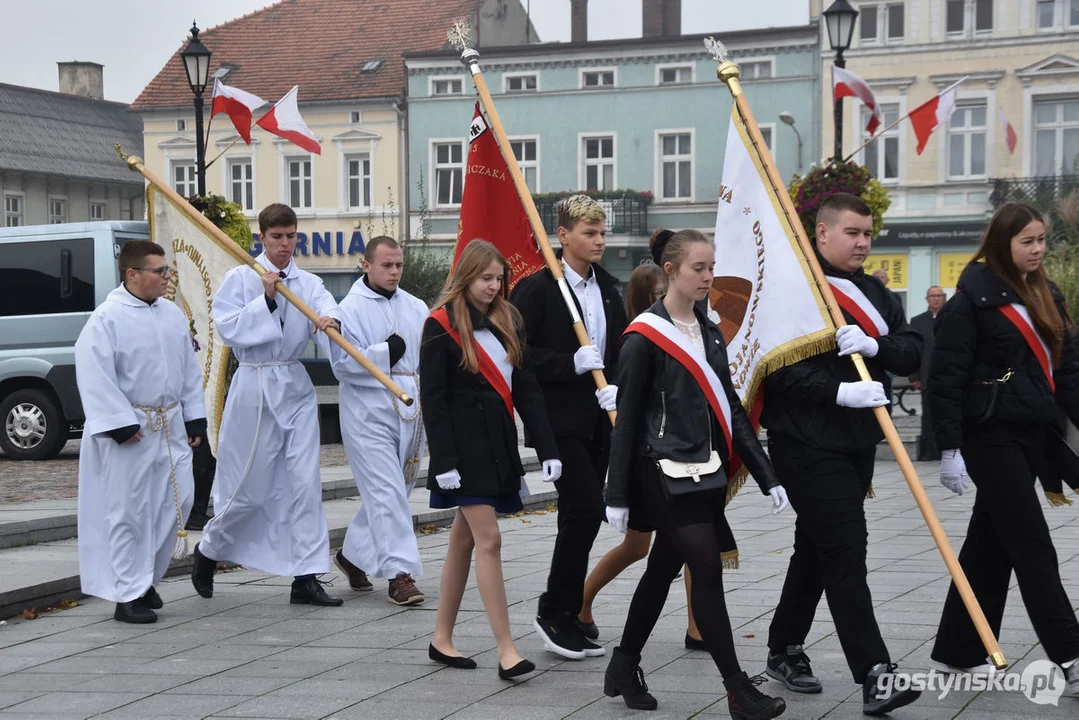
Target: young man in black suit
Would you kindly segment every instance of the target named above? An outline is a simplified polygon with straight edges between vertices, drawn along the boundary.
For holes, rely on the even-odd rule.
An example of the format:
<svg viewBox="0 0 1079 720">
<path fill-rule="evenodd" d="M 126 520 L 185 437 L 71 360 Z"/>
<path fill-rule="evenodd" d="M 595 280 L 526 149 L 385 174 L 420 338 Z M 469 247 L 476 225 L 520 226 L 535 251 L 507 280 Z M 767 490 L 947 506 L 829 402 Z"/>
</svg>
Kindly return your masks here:
<svg viewBox="0 0 1079 720">
<path fill-rule="evenodd" d="M 611 426 L 608 411 L 615 409 L 616 386 L 597 390 L 590 371 L 602 369 L 612 378 L 620 339 L 627 325 L 623 301 L 617 289 L 617 279 L 599 266 L 605 246 L 605 211 L 594 199 L 579 194 L 558 202 L 558 228 L 565 285 L 592 343 L 582 347 L 577 340 L 563 293 L 550 270 L 545 269 L 519 282 L 510 299 L 524 317 L 528 345 L 563 463 L 563 474 L 555 484 L 558 491 L 558 530 L 546 592 L 541 595 L 535 626 L 548 650 L 572 660 L 604 655 L 604 649 L 591 641 L 599 635 L 593 623 L 585 626 L 578 623 L 590 551 L 605 515 L 603 489 L 608 461 Z"/>
</svg>

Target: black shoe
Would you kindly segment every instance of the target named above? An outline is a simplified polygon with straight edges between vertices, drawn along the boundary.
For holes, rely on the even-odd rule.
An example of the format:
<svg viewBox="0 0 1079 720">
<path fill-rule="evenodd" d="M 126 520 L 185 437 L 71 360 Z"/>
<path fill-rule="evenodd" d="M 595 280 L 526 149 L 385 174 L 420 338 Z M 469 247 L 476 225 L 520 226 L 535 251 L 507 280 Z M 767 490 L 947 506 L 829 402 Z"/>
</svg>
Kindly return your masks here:
<svg viewBox="0 0 1079 720">
<path fill-rule="evenodd" d="M 204 530 L 205 526 L 212 517 L 209 513 L 193 510 L 192 510 L 185 525 L 185 530 L 192 531 L 200 531 Z"/>
<path fill-rule="evenodd" d="M 686 649 L 691 650 L 707 651 L 707 647 L 703 639 L 696 639 L 690 636 L 687 631 L 687 633 L 684 639 L 684 645 Z"/>
<path fill-rule="evenodd" d="M 609 697 L 621 696 L 628 708 L 642 710 L 655 710 L 658 706 L 658 702 L 655 697 L 648 693 L 648 688 L 645 682 L 643 672 L 639 665 L 640 655 L 631 656 L 616 647 L 612 652 L 611 660 L 605 672 L 604 689 L 604 694 Z"/>
<path fill-rule="evenodd" d="M 1065 670 L 1065 675 L 1067 683 L 1066 688 L 1063 694 L 1066 697 L 1075 698 L 1079 698 L 1079 658 L 1075 658 Z"/>
<path fill-rule="evenodd" d="M 121 622 L 136 624 L 144 624 L 157 622 L 157 614 L 144 604 L 137 600 L 123 603 L 117 603 L 114 613 L 114 619 Z"/>
<path fill-rule="evenodd" d="M 536 669 L 534 663 L 526 659 L 524 659 L 512 667 L 504 670 L 499 663 L 498 670 L 498 678 L 505 680 L 509 680 L 532 672 Z"/>
<path fill-rule="evenodd" d="M 737 675 L 723 682 L 728 691 L 727 696 L 729 710 L 732 720 L 766 720 L 777 717 L 785 711 L 786 707 L 784 699 L 780 697 L 772 697 L 764 694 L 757 689 L 757 685 L 766 681 L 763 676 L 748 677 L 743 670 Z"/>
<path fill-rule="evenodd" d="M 324 583 L 320 581 L 313 575 L 308 575 L 296 579 L 292 585 L 290 600 L 290 604 L 308 604 L 320 606 L 329 606 L 334 607 L 343 605 L 343 599 L 329 596 L 323 588 Z"/>
<path fill-rule="evenodd" d="M 452 668 L 459 669 L 474 669 L 478 666 L 473 659 L 461 656 L 452 656 L 444 654 L 435 648 L 433 644 L 429 644 L 429 648 L 428 655 L 431 660 L 442 663 Z"/>
<path fill-rule="evenodd" d="M 162 599 L 153 586 L 151 586 L 147 592 L 140 598 L 136 601 L 152 610 L 157 610 L 162 608 L 164 603 Z"/>
<path fill-rule="evenodd" d="M 863 713 L 867 715 L 883 715 L 913 702 L 921 695 L 920 691 L 911 689 L 901 690 L 895 690 L 891 683 L 880 682 L 885 678 L 893 674 L 897 667 L 895 663 L 881 663 L 876 665 L 871 669 L 863 686 Z"/>
<path fill-rule="evenodd" d="M 191 578 L 193 586 L 201 597 L 209 598 L 213 596 L 214 575 L 217 568 L 217 561 L 206 557 L 200 552 L 200 544 L 196 544 L 193 553 L 193 562 Z"/>
<path fill-rule="evenodd" d="M 586 639 L 593 640 L 598 639 L 600 633 L 597 625 L 593 622 L 588 622 L 586 623 L 576 618 L 574 622 L 577 629 Z"/>
<path fill-rule="evenodd" d="M 812 674 L 809 659 L 803 651 L 803 645 L 791 645 L 786 647 L 786 652 L 773 655 L 769 653 L 767 661 L 766 674 L 784 684 L 786 688 L 794 692 L 812 694 L 823 692 L 821 682 Z"/>
<path fill-rule="evenodd" d="M 553 620 L 542 617 L 536 617 L 534 627 L 542 639 L 546 650 L 559 655 L 567 659 L 576 660 L 584 659 L 587 655 L 584 643 L 597 647 L 589 641 L 571 625 L 560 620 Z"/>
</svg>

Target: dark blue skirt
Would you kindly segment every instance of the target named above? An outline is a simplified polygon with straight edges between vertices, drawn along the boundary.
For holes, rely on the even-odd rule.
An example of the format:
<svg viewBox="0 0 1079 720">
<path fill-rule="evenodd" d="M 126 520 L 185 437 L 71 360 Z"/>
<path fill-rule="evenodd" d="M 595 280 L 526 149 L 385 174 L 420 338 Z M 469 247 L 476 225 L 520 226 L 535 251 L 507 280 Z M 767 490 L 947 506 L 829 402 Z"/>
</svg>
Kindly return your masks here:
<svg viewBox="0 0 1079 720">
<path fill-rule="evenodd" d="M 482 497 L 452 494 L 431 490 L 429 506 L 433 509 L 446 509 L 461 506 L 484 504 L 492 506 L 498 514 L 513 514 L 523 510 L 523 504 L 519 493 L 513 493 L 492 497 Z"/>
</svg>

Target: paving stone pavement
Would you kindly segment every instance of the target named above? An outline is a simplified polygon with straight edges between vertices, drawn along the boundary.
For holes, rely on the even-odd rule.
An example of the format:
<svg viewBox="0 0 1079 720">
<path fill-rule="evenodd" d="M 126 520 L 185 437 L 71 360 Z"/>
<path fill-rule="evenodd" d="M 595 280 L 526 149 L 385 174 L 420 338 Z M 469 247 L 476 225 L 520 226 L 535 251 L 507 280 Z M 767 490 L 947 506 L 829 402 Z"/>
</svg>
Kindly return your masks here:
<svg viewBox="0 0 1079 720">
<path fill-rule="evenodd" d="M 218 574 L 214 599 L 198 599 L 186 578 L 165 580 L 158 588 L 166 603 L 157 624 L 136 627 L 111 621 L 112 605 L 92 598 L 65 612 L 0 625 L 0 718 L 80 718 L 363 718 L 423 720 L 427 718 L 701 718 L 729 717 L 718 672 L 706 654 L 684 650 L 685 602 L 681 581 L 676 582 L 642 661 L 650 688 L 660 701 L 658 712 L 628 711 L 620 700 L 602 696 L 602 677 L 607 658 L 570 662 L 544 652 L 531 624 L 538 596 L 544 588 L 556 527 L 555 513 L 501 519 L 504 565 L 513 628 L 521 653 L 538 663 L 538 671 L 520 683 L 503 682 L 496 677 L 497 656 L 473 577 L 465 596 L 456 632 L 457 647 L 480 663 L 473 672 L 442 668 L 426 658 L 438 600 L 438 581 L 448 536 L 445 531 L 419 537 L 426 572 L 419 582 L 429 601 L 415 609 L 402 609 L 387 603 L 385 580 L 371 594 L 352 593 L 340 577 L 331 590 L 347 598 L 341 609 L 288 605 L 289 580 L 244 570 Z M 866 504 L 870 524 L 869 575 L 879 622 L 894 659 L 911 671 L 929 669 L 929 651 L 948 583 L 946 571 L 894 462 L 879 462 L 875 485 L 877 497 Z M 751 486 L 737 496 L 728 513 L 741 549 L 741 568 L 725 575 L 727 599 L 741 661 L 750 675 L 763 671 L 767 627 L 781 586 L 793 539 L 793 513 L 771 516 L 770 503 Z M 787 696 L 786 718 L 861 718 L 860 689 L 851 682 L 824 602 L 806 649 L 826 690 L 817 696 Z M 954 692 L 929 696 L 891 716 L 901 720 L 928 718 L 1073 718 L 1079 715 L 1079 698 L 1037 706 L 1019 692 Z M 644 565 L 639 563 L 605 589 L 594 606 L 604 646 L 616 646 L 630 599 Z M 1014 582 L 1001 639 L 1004 653 L 1018 670 L 1043 657 Z M 1079 601 L 1079 515 L 1076 508 L 1047 509 L 1069 597 Z M 962 538 L 973 497 L 956 498 L 936 484 L 931 463 L 918 465 L 953 543 Z M 594 559 L 619 542 L 620 536 L 604 526 L 593 552 Z M 762 690 L 780 695 L 778 684 L 767 682 Z"/>
</svg>

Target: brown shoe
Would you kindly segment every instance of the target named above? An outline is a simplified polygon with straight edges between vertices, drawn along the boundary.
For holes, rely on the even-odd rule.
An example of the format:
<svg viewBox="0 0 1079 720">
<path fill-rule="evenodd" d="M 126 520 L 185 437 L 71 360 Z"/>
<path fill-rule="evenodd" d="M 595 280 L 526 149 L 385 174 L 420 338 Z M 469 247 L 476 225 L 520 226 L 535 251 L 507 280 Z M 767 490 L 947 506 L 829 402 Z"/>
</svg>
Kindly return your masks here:
<svg viewBox="0 0 1079 720">
<path fill-rule="evenodd" d="M 351 589 L 358 591 L 369 591 L 373 590 L 373 585 L 368 578 L 366 573 L 346 559 L 342 551 L 339 550 L 334 557 L 334 562 L 341 571 L 347 576 Z"/>
<path fill-rule="evenodd" d="M 412 576 L 406 573 L 398 573 L 394 579 L 390 581 L 388 591 L 388 598 L 391 603 L 404 606 L 419 604 L 425 602 L 425 597 L 422 592 L 418 589 Z"/>
</svg>

